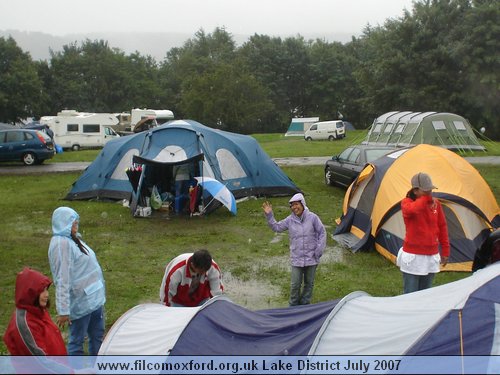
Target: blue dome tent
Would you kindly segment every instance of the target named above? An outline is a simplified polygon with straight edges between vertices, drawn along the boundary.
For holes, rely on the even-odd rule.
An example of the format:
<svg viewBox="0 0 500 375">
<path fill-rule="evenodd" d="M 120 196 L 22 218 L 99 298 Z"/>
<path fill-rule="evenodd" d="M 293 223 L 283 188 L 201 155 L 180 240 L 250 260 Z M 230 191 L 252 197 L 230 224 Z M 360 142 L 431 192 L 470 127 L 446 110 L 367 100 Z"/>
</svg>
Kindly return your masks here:
<svg viewBox="0 0 500 375">
<path fill-rule="evenodd" d="M 95 160 L 75 183 L 65 198 L 68 200 L 107 199 L 131 199 L 133 189 L 126 172 L 127 168 L 137 164 L 143 166 L 142 181 L 137 186 L 137 191 L 133 194 L 141 194 L 141 189 L 147 189 L 158 182 L 171 183 L 173 179 L 173 167 L 189 163 L 195 175 L 214 178 L 224 184 L 237 199 L 249 196 L 289 196 L 301 191 L 264 151 L 253 137 L 214 129 L 191 120 L 175 120 L 156 128 L 130 136 L 122 137 L 108 142 Z"/>
</svg>

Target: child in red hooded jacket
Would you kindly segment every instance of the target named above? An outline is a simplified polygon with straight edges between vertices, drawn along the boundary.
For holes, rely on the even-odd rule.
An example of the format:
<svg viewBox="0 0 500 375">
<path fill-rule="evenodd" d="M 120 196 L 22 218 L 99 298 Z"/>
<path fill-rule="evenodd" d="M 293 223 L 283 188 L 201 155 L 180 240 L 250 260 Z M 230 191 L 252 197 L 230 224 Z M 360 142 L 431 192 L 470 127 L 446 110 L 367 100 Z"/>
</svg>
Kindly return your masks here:
<svg viewBox="0 0 500 375">
<path fill-rule="evenodd" d="M 33 355 L 40 356 L 67 355 L 65 344 L 60 331 L 49 315 L 48 309 L 50 305 L 48 289 L 52 282 L 48 277 L 30 268 L 25 268 L 17 275 L 16 282 L 15 299 L 16 307 L 3 338 L 10 354 L 28 356 Z"/>
</svg>

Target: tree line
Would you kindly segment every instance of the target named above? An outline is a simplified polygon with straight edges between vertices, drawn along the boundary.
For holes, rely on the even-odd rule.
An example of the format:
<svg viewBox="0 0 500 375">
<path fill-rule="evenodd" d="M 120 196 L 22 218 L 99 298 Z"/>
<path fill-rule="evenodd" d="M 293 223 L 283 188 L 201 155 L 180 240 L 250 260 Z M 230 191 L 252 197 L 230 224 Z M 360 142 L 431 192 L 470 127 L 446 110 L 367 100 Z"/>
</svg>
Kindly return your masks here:
<svg viewBox="0 0 500 375">
<path fill-rule="evenodd" d="M 285 132 L 292 117 L 318 117 L 322 120 L 337 119 L 340 114 L 359 128 L 367 128 L 377 116 L 390 111 L 436 111 L 457 113 L 467 118 L 475 128 L 485 127 L 490 138 L 500 138 L 499 76 L 500 72 L 500 2 L 496 0 L 421 0 L 413 2 L 413 9 L 376 27 L 367 25 L 360 36 L 345 44 L 320 40 L 306 40 L 300 35 L 284 38 L 255 34 L 239 47 L 224 27 L 207 34 L 202 28 L 181 47 L 169 49 L 161 62 L 137 52 L 128 55 L 103 40 L 91 40 L 65 45 L 61 52 L 50 51 L 50 60 L 35 61 L 19 47 L 13 38 L 0 38 L 0 121 L 12 123 L 24 118 L 55 114 L 64 108 L 90 112 L 121 112 L 136 108 L 171 109 L 177 118 L 190 118 L 209 126 L 239 133 Z"/>
</svg>

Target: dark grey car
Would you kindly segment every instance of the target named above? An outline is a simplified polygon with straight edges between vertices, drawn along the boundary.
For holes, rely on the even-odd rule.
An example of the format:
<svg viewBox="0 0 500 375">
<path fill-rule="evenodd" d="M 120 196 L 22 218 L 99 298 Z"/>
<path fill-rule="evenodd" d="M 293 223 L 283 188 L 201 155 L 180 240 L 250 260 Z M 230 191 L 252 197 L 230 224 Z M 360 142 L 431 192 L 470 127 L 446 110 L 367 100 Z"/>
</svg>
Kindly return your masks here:
<svg viewBox="0 0 500 375">
<path fill-rule="evenodd" d="M 339 185 L 347 188 L 359 174 L 366 164 L 373 161 L 386 154 L 394 150 L 394 147 L 382 146 L 353 145 L 344 150 L 341 154 L 334 156 L 326 162 L 324 172 L 325 170 L 325 183 L 328 185 Z"/>
</svg>

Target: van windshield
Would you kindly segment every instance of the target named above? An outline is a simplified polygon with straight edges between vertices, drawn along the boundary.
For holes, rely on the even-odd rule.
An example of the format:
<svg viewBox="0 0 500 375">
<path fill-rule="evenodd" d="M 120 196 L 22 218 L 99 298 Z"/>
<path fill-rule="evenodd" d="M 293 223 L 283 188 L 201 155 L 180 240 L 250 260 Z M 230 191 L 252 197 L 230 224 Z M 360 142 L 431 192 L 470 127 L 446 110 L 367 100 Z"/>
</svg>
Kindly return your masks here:
<svg viewBox="0 0 500 375">
<path fill-rule="evenodd" d="M 117 134 L 112 128 L 106 127 L 105 128 L 105 134 L 108 135 L 117 135 Z"/>
</svg>

